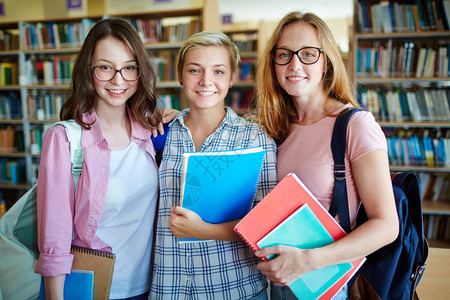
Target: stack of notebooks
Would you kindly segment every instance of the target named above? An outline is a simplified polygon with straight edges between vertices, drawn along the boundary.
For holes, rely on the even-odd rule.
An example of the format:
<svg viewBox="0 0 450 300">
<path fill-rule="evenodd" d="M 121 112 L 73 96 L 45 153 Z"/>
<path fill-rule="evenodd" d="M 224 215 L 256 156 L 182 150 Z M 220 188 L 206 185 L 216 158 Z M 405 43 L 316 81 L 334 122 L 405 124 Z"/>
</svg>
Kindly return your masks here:
<svg viewBox="0 0 450 300">
<path fill-rule="evenodd" d="M 295 174 L 291 173 L 281 180 L 277 186 L 236 225 L 235 230 L 254 251 L 267 247 L 278 245 L 285 245 L 305 249 L 310 249 L 325 246 L 345 236 L 345 232 L 336 221 L 324 208 Z M 288 286 L 298 298 L 305 299 L 331 299 L 352 277 L 364 262 L 365 257 L 351 262 L 328 266 L 305 274 Z M 268 260 L 274 259 L 275 255 L 262 258 Z"/>
<path fill-rule="evenodd" d="M 108 300 L 111 284 L 115 260 L 115 255 L 112 253 L 74 246 L 72 246 L 71 252 L 74 256 L 71 274 L 66 275 L 64 286 L 64 300 L 77 300 L 81 299 L 86 300 Z M 44 300 L 46 299 L 44 284 L 44 278 L 42 278 L 39 299 Z"/>
</svg>

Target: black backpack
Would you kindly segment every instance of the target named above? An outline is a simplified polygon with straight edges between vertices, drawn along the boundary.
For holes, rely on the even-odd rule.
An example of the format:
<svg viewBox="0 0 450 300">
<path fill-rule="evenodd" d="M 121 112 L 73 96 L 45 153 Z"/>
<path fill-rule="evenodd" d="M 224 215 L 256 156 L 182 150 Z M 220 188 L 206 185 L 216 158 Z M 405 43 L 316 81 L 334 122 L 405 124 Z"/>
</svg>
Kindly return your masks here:
<svg viewBox="0 0 450 300">
<path fill-rule="evenodd" d="M 367 256 L 367 260 L 358 272 L 350 282 L 349 299 L 414 299 L 415 289 L 423 274 L 428 254 L 429 247 L 424 235 L 423 221 L 418 178 L 413 172 L 396 173 L 392 181 L 399 221 L 399 235 L 395 241 Z M 333 217 L 339 214 L 341 225 L 346 232 L 350 232 L 350 225 L 345 176 L 345 158 L 347 124 L 352 114 L 362 109 L 351 108 L 337 117 L 333 132 L 331 146 L 335 163 L 335 184 L 334 193 L 329 212 Z M 363 205 L 361 205 L 357 215 L 356 227 L 368 220 Z"/>
</svg>

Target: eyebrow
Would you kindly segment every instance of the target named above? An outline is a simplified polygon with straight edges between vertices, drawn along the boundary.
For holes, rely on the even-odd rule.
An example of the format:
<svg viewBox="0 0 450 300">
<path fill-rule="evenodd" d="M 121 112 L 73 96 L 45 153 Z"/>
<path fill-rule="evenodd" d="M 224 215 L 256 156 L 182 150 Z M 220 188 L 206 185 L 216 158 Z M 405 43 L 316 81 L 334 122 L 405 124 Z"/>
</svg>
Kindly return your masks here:
<svg viewBox="0 0 450 300">
<path fill-rule="evenodd" d="M 201 65 L 195 62 L 191 62 L 186 65 L 188 66 L 192 65 L 196 66 L 201 67 Z M 212 66 L 217 67 L 223 67 L 228 68 L 227 65 L 223 64 L 216 64 Z"/>
<path fill-rule="evenodd" d="M 100 60 L 101 61 L 115 65 L 114 64 L 114 63 L 106 59 L 103 59 L 101 58 L 95 61 L 97 64 Z M 124 64 L 131 63 L 137 63 L 137 60 L 135 59 L 132 60 L 126 61 L 125 60 Z"/>
</svg>

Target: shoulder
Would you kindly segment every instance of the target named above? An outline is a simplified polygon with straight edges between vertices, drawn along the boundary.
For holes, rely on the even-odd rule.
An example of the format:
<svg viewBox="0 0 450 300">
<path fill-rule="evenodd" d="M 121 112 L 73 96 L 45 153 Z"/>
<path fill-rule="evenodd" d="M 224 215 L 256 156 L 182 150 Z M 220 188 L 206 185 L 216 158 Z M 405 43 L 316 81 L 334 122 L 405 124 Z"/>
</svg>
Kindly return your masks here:
<svg viewBox="0 0 450 300">
<path fill-rule="evenodd" d="M 369 152 L 380 149 L 387 150 L 387 145 L 386 138 L 383 131 L 371 113 L 366 111 L 361 111 L 356 113 L 355 113 L 349 121 L 348 126 L 348 141 L 347 145 L 350 155 L 350 162 Z"/>
<path fill-rule="evenodd" d="M 55 124 L 46 129 L 44 128 L 45 133 L 45 137 L 48 139 L 49 138 L 59 138 L 64 137 L 64 140 L 68 140 L 67 139 L 66 129 L 64 125 L 60 124 Z"/>
<path fill-rule="evenodd" d="M 381 132 L 381 127 L 375 119 L 372 113 L 364 110 L 363 111 L 359 111 L 355 113 L 354 114 L 350 119 L 349 122 L 349 129 L 354 130 L 363 129 L 380 130 Z"/>
</svg>

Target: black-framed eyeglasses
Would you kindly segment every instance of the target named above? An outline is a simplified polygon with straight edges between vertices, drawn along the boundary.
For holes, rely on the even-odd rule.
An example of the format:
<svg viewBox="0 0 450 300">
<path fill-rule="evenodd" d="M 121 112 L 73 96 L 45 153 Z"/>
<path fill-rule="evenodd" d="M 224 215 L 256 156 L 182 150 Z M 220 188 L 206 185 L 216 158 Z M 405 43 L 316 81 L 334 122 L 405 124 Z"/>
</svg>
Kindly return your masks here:
<svg viewBox="0 0 450 300">
<path fill-rule="evenodd" d="M 324 51 L 320 48 L 316 47 L 305 47 L 295 51 L 289 49 L 283 48 L 276 48 L 271 51 L 272 58 L 275 64 L 281 65 L 285 65 L 290 63 L 295 54 L 302 63 L 308 65 L 316 63 L 320 59 L 320 54 Z"/>
<path fill-rule="evenodd" d="M 124 80 L 129 81 L 134 81 L 138 79 L 140 75 L 140 73 L 139 66 L 126 66 L 120 69 L 119 70 L 107 65 L 100 65 L 96 66 L 91 66 L 94 71 L 95 76 L 98 80 L 106 82 L 111 80 L 115 77 L 117 73 L 121 74 Z"/>
</svg>

